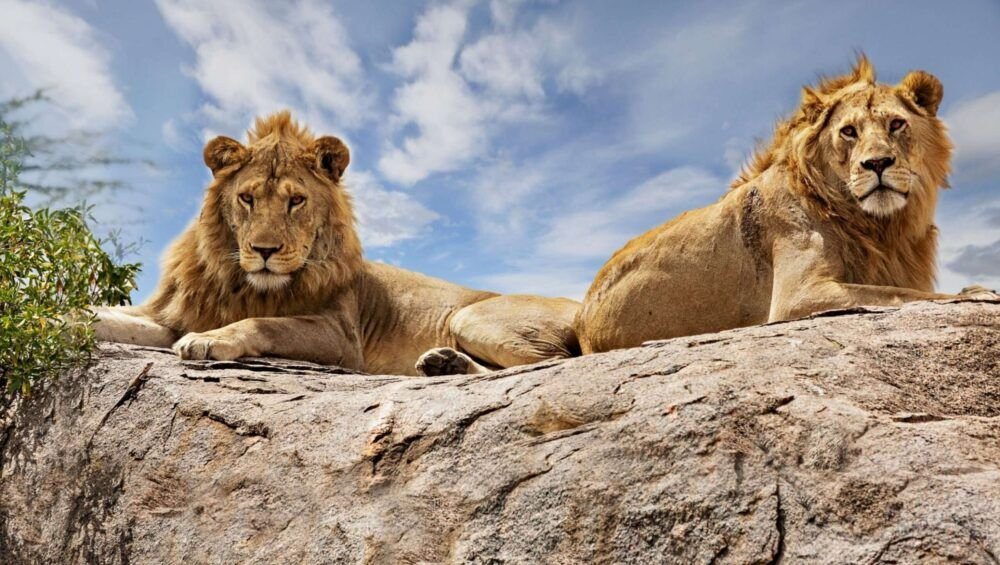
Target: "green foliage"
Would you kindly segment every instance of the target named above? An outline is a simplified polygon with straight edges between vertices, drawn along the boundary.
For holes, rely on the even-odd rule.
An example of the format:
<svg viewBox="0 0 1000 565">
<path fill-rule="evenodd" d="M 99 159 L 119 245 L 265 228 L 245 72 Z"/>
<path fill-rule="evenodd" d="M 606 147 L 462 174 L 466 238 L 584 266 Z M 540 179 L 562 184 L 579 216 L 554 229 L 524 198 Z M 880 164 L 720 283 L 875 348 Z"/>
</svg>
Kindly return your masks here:
<svg viewBox="0 0 1000 565">
<path fill-rule="evenodd" d="M 17 181 L 30 146 L 15 133 L 14 129 L 0 118 L 0 382 L 9 393 L 29 394 L 33 385 L 87 359 L 94 346 L 94 336 L 90 325 L 94 317 L 87 306 L 128 303 L 139 264 L 117 265 L 101 247 L 101 243 L 87 226 L 88 208 L 51 210 L 44 208 L 34 210 L 22 204 L 25 195 Z"/>
</svg>

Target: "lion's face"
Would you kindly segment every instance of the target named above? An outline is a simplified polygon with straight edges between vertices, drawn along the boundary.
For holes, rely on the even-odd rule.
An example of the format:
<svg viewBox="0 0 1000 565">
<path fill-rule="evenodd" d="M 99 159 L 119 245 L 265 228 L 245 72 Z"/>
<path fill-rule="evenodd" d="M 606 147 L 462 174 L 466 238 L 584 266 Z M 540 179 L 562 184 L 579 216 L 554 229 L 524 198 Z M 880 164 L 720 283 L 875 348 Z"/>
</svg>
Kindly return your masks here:
<svg viewBox="0 0 1000 565">
<path fill-rule="evenodd" d="M 305 264 L 316 236 L 317 212 L 323 213 L 324 201 L 318 196 L 317 184 L 302 167 L 287 164 L 272 175 L 268 164 L 253 164 L 236 175 L 226 192 L 225 215 L 233 230 L 238 244 L 239 262 L 251 284 L 262 290 L 280 288 L 290 282 L 291 276 Z"/>
<path fill-rule="evenodd" d="M 885 217 L 890 216 L 907 206 L 911 200 L 925 197 L 924 191 L 936 190 L 942 172 L 937 170 L 944 136 L 943 126 L 935 116 L 942 89 L 936 78 L 919 71 L 910 75 L 897 87 L 863 81 L 846 87 L 825 101 L 829 113 L 819 140 L 823 147 L 830 173 L 854 196 L 858 205 L 868 214 Z"/>
<path fill-rule="evenodd" d="M 238 261 L 250 285 L 262 292 L 279 290 L 287 286 L 299 272 L 328 255 L 335 239 L 328 236 L 332 222 L 344 214 L 339 180 L 349 161 L 348 150 L 338 138 L 320 137 L 309 147 L 302 147 L 293 140 L 270 136 L 245 147 L 230 138 L 216 138 L 205 148 L 205 160 L 216 176 L 215 190 L 221 215 L 231 231 L 235 245 L 231 258 Z"/>
<path fill-rule="evenodd" d="M 833 161 L 833 167 L 866 212 L 886 217 L 904 207 L 912 189 L 918 184 L 918 174 L 910 164 L 921 159 L 919 144 L 914 143 L 914 124 L 922 117 L 910 112 L 891 90 L 885 87 L 868 87 L 846 96 L 834 111 L 827 133 L 835 155 L 841 158 Z"/>
</svg>

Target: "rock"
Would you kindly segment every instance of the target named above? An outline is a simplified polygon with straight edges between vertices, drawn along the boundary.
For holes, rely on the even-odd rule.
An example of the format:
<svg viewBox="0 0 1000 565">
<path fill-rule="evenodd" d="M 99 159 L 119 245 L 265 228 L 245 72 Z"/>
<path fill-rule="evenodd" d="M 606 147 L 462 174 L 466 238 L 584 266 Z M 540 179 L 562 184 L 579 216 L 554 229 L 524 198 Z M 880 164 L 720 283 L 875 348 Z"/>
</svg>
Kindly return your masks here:
<svg viewBox="0 0 1000 565">
<path fill-rule="evenodd" d="M 183 362 L 167 351 L 107 344 L 89 369 L 66 375 L 9 411 L 0 436 L 0 551 L 3 563 L 416 563 L 421 562 L 628 563 L 895 563 L 942 562 L 996 563 L 1000 552 L 1000 303 L 962 302 L 828 313 L 804 320 L 647 344 L 643 347 L 482 375 L 442 378 L 369 376 L 289 361 Z"/>
</svg>

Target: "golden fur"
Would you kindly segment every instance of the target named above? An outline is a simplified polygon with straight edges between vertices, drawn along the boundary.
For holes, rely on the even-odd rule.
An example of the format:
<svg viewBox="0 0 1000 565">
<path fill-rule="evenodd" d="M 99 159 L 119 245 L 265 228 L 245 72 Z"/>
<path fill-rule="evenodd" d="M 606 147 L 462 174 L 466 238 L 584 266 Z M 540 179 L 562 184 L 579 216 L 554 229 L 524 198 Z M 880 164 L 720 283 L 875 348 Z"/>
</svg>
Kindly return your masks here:
<svg viewBox="0 0 1000 565">
<path fill-rule="evenodd" d="M 222 136 L 207 143 L 203 158 L 215 177 L 206 191 L 200 216 L 167 250 L 160 284 L 148 302 L 136 308 L 99 309 L 98 336 L 106 340 L 172 347 L 184 358 L 230 359 L 243 356 L 273 355 L 340 365 L 354 369 L 397 374 L 472 372 L 570 355 L 578 349 L 571 325 L 579 304 L 571 301 L 527 296 L 504 296 L 473 290 L 386 265 L 363 261 L 350 198 L 340 183 L 350 159 L 349 149 L 336 137 L 315 137 L 284 111 L 258 120 L 248 134 L 248 146 Z"/>
<path fill-rule="evenodd" d="M 937 228 L 932 224 L 938 189 L 947 185 L 952 146 L 936 113 L 944 90 L 937 79 L 924 71 L 911 72 L 896 86 L 877 83 L 872 64 L 862 54 L 850 74 L 821 80 L 817 86 L 804 88 L 800 107 L 788 118 L 777 123 L 770 145 L 756 153 L 719 203 L 689 212 L 629 242 L 601 269 L 586 296 L 576 325 L 584 353 L 638 345 L 642 342 L 799 317 L 822 310 L 866 304 L 895 305 L 906 301 L 949 297 L 933 292 Z M 986 295 L 978 286 L 973 292 Z"/>
<path fill-rule="evenodd" d="M 291 155 L 316 155 L 317 162 L 330 154 L 331 148 L 343 147 L 335 138 L 315 139 L 308 130 L 295 124 L 287 111 L 257 121 L 247 136 L 254 153 L 245 163 L 246 149 L 230 138 L 217 138 L 207 145 L 204 158 L 216 174 L 205 195 L 197 223 L 172 245 L 165 257 L 163 280 L 147 304 L 154 321 L 168 327 L 198 332 L 216 328 L 247 318 L 309 313 L 354 279 L 362 266 L 362 249 L 355 230 L 350 196 L 343 190 L 330 190 L 327 182 L 317 173 L 312 159 L 287 158 Z M 237 197 L 237 191 L 244 193 L 267 191 L 304 193 L 307 205 L 291 213 L 296 222 L 285 226 L 285 214 L 265 214 L 250 226 L 248 208 Z M 284 234 L 282 251 L 267 262 L 272 266 L 277 258 L 286 260 L 282 267 L 297 274 L 269 292 L 260 292 L 259 282 L 248 278 L 247 266 L 259 268 L 260 257 L 250 248 L 254 244 L 273 244 L 280 231 Z M 279 179 L 296 178 L 294 188 L 281 183 Z"/>
</svg>

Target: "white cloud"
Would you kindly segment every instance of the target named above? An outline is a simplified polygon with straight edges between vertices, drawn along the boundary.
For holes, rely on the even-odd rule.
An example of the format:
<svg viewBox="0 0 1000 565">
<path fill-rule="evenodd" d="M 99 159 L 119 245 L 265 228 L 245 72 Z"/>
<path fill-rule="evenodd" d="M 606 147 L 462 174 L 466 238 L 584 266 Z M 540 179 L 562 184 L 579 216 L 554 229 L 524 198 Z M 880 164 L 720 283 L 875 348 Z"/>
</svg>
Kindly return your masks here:
<svg viewBox="0 0 1000 565">
<path fill-rule="evenodd" d="M 978 98 L 960 103 L 953 107 L 944 118 L 949 127 L 950 134 L 956 146 L 955 164 L 958 174 L 977 174 L 1000 173 L 1000 108 L 1000 90 Z"/>
<path fill-rule="evenodd" d="M 951 269 L 977 279 L 989 279 L 995 281 L 1000 280 L 1000 239 L 991 244 L 982 246 L 965 246 L 947 266 Z"/>
<path fill-rule="evenodd" d="M 517 16 L 517 12 L 521 5 L 525 3 L 525 0 L 490 0 L 490 10 L 493 21 L 500 27 L 508 27 L 513 24 Z"/>
<path fill-rule="evenodd" d="M 498 251 L 511 250 L 518 257 L 524 257 L 524 248 L 537 245 L 537 237 L 548 232 L 553 223 L 578 211 L 607 209 L 607 202 L 621 198 L 623 192 L 616 183 L 622 182 L 616 171 L 626 157 L 619 144 L 609 144 L 602 135 L 568 140 L 548 150 L 518 159 L 505 153 L 499 157 L 485 160 L 476 167 L 474 178 L 465 186 L 469 204 L 480 244 Z"/>
<path fill-rule="evenodd" d="M 157 4 L 166 22 L 195 52 L 195 65 L 188 71 L 210 101 L 197 113 L 168 120 L 163 127 L 164 140 L 173 147 L 187 148 L 193 141 L 189 129 L 204 126 L 203 137 L 217 131 L 232 135 L 249 124 L 254 116 L 290 107 L 296 118 L 309 125 L 318 134 L 339 134 L 364 125 L 370 117 L 372 100 L 359 56 L 352 50 L 346 29 L 326 4 L 312 0 L 277 3 L 260 1 L 222 0 L 207 3 L 195 0 L 157 0 Z M 355 200 L 362 243 L 369 248 L 387 247 L 414 237 L 439 216 L 407 194 L 386 189 L 368 172 L 351 170 L 345 181 Z"/>
<path fill-rule="evenodd" d="M 587 269 L 575 268 L 560 268 L 546 269 L 542 268 L 524 271 L 515 271 L 479 277 L 477 281 L 484 289 L 507 294 L 532 294 L 553 297 L 562 297 L 581 300 L 589 287 L 594 273 Z"/>
<path fill-rule="evenodd" d="M 727 185 L 725 181 L 706 171 L 695 167 L 679 167 L 663 172 L 639 185 L 613 206 L 614 215 L 622 218 L 647 213 L 659 214 L 665 211 L 710 195 L 721 196 L 725 192 Z"/>
<path fill-rule="evenodd" d="M 161 134 L 165 143 L 171 148 L 177 151 L 192 150 L 200 144 L 201 140 L 194 134 L 190 128 L 185 127 L 183 121 L 176 118 L 170 118 L 164 122 L 161 128 Z"/>
<path fill-rule="evenodd" d="M 450 72 L 456 54 L 466 31 L 466 19 L 470 2 L 456 2 L 449 5 L 440 5 L 430 8 L 419 17 L 417 21 L 413 40 L 406 45 L 396 48 L 393 53 L 393 62 L 395 69 L 405 76 L 418 76 L 422 74 L 436 75 Z"/>
<path fill-rule="evenodd" d="M 346 30 L 327 5 L 314 0 L 274 3 L 259 1 L 225 0 L 206 2 L 195 0 L 157 0 L 157 5 L 166 22 L 180 38 L 194 49 L 196 57 L 190 73 L 210 100 L 201 110 L 211 127 L 228 131 L 245 125 L 255 115 L 290 107 L 319 131 L 334 132 L 361 125 L 371 109 L 360 59 L 350 46 Z"/>
<path fill-rule="evenodd" d="M 483 166 L 476 178 L 469 187 L 469 194 L 472 211 L 481 244 L 508 250 L 523 243 L 536 219 L 537 207 L 530 202 L 544 182 L 546 176 L 538 170 L 521 170 L 510 160 L 500 160 Z"/>
<path fill-rule="evenodd" d="M 47 89 L 47 93 L 56 103 L 61 120 L 76 128 L 105 128 L 120 125 L 132 116 L 132 111 L 115 82 L 110 66 L 110 55 L 91 26 L 63 8 L 41 1 L 0 0 L 0 51 L 7 57 L 0 57 L 0 72 L 4 77 L 4 84 L 0 88 L 5 96 L 23 95 L 35 89 Z"/>
<path fill-rule="evenodd" d="M 734 177 L 737 176 L 753 155 L 754 143 L 744 138 L 733 137 L 727 140 L 724 146 L 723 161 L 730 170 Z"/>
<path fill-rule="evenodd" d="M 597 74 L 587 68 L 577 50 L 573 48 L 573 36 L 566 30 L 541 18 L 529 27 L 516 28 L 515 23 L 519 1 L 496 1 L 490 4 L 494 27 L 486 34 L 465 43 L 470 6 L 465 2 L 431 7 L 418 18 L 413 41 L 393 51 L 392 70 L 408 81 L 394 92 L 393 134 L 412 128 L 398 144 L 390 144 L 379 163 L 380 170 L 388 179 L 405 184 L 416 183 L 433 173 L 453 171 L 485 153 L 493 136 L 507 124 L 539 119 L 542 115 L 547 80 L 553 80 L 559 90 L 580 94 L 596 80 Z"/>
<path fill-rule="evenodd" d="M 406 137 L 400 147 L 389 147 L 379 162 L 380 171 L 391 180 L 406 184 L 415 183 L 433 172 L 453 170 L 479 151 L 485 140 L 481 125 L 484 111 L 464 80 L 453 68 L 465 32 L 467 7 L 458 5 L 444 5 L 431 8 L 418 19 L 414 39 L 407 45 L 397 48 L 393 54 L 393 70 L 410 81 L 396 90 L 393 122 L 398 126 L 411 125 L 419 129 L 419 135 Z"/>
<path fill-rule="evenodd" d="M 543 19 L 538 22 L 530 35 L 540 41 L 538 48 L 544 55 L 543 64 L 554 77 L 557 88 L 560 92 L 566 92 L 581 96 L 603 80 L 603 72 L 591 65 L 580 48 L 576 34 L 567 26 Z"/>
<path fill-rule="evenodd" d="M 550 209 L 531 217 L 530 228 L 542 228 L 530 239 L 524 235 L 528 228 L 520 224 L 513 237 L 501 239 L 512 252 L 504 258 L 510 267 L 508 271 L 477 277 L 476 282 L 487 288 L 503 292 L 530 293 L 581 299 L 600 265 L 628 241 L 648 229 L 661 224 L 682 211 L 704 205 L 726 192 L 726 184 L 724 180 L 700 168 L 681 167 L 665 171 L 624 192 L 604 191 L 599 195 L 580 195 L 576 201 L 569 199 L 555 209 Z M 533 186 L 544 185 L 547 177 L 535 170 Z M 514 210 L 524 209 L 511 205 Z M 486 232 L 492 239 L 496 235 Z"/>
<path fill-rule="evenodd" d="M 503 97 L 511 102 L 519 100 L 532 103 L 542 100 L 545 96 L 544 82 L 550 78 L 554 79 L 557 90 L 577 94 L 584 94 L 587 88 L 599 79 L 599 73 L 588 66 L 574 44 L 575 39 L 568 29 L 541 18 L 533 27 L 521 29 L 505 28 L 483 37 L 463 50 L 460 57 L 460 72 L 469 82 L 486 88 L 491 94 Z"/>
<path fill-rule="evenodd" d="M 1000 250 L 1000 199 L 981 196 L 974 209 L 970 209 L 967 200 L 960 197 L 956 190 L 943 192 L 937 216 L 940 230 L 940 241 L 938 289 L 944 292 L 956 292 L 968 285 L 977 284 L 1000 289 L 1000 272 L 986 264 Z"/>
<path fill-rule="evenodd" d="M 428 209 L 405 193 L 387 190 L 380 185 L 371 174 L 363 171 L 349 172 L 345 179 L 345 184 L 353 197 L 363 245 L 367 248 L 390 246 L 404 240 L 415 237 L 440 216 Z"/>
<path fill-rule="evenodd" d="M 584 209 L 559 217 L 552 223 L 547 235 L 541 238 L 537 253 L 550 259 L 606 259 L 630 239 L 640 234 L 643 226 L 647 228 L 660 224 L 679 212 L 724 193 L 726 186 L 725 181 L 700 168 L 682 167 L 666 171 L 646 181 L 609 203 L 601 202 Z"/>
<path fill-rule="evenodd" d="M 1000 274 L 989 264 L 997 258 L 1000 247 L 1000 221 L 998 221 L 1000 202 L 984 193 L 974 209 L 969 209 L 968 203 L 957 194 L 947 190 L 943 195 L 938 217 L 941 232 L 938 288 L 945 292 L 955 292 L 971 284 L 979 284 L 993 288 L 1000 288 Z M 1000 172 L 1000 90 L 980 97 L 955 104 L 943 117 L 956 148 L 953 166 L 955 191 L 961 191 L 971 181 L 982 179 L 989 184 Z"/>
<path fill-rule="evenodd" d="M 522 97 L 528 100 L 538 100 L 544 98 L 543 78 L 538 63 L 540 52 L 531 35 L 527 32 L 513 34 L 507 33 L 494 34 L 483 38 L 463 51 L 460 58 L 461 73 L 468 81 L 480 85 L 501 95 L 512 97 Z"/>
</svg>

